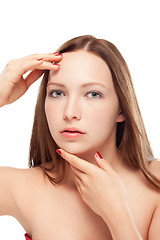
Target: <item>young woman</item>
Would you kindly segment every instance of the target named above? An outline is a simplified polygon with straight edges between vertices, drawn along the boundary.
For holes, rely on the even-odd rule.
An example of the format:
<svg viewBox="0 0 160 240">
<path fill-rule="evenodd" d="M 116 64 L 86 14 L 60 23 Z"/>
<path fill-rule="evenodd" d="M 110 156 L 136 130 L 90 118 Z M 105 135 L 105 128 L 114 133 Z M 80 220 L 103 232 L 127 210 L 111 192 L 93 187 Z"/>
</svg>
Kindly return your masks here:
<svg viewBox="0 0 160 240">
<path fill-rule="evenodd" d="M 149 143 L 137 101 L 128 67 L 118 49 L 111 42 L 88 35 L 84 35 L 70 40 L 65 43 L 53 54 L 37 54 L 10 61 L 0 76 L 0 106 L 14 102 L 24 94 L 33 82 L 44 74 L 37 101 L 30 147 L 29 169 L 21 169 L 6 167 L 0 167 L 0 215 L 10 215 L 16 218 L 27 232 L 25 235 L 26 239 L 41 240 L 90 240 L 143 240 L 159 240 L 160 232 L 159 222 L 160 218 L 160 166 L 159 161 L 155 160 Z M 24 79 L 23 74 L 31 70 L 28 76 Z"/>
</svg>

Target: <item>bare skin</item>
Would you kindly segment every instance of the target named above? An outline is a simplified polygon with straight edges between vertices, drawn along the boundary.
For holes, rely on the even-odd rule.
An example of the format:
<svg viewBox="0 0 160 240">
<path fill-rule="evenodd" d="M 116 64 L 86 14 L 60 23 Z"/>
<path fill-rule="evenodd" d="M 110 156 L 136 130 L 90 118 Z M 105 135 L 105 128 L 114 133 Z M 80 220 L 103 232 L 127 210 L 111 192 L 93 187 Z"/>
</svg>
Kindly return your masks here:
<svg viewBox="0 0 160 240">
<path fill-rule="evenodd" d="M 37 167 L 30 169 L 20 169 L 5 167 L 0 167 L 0 197 L 0 211 L 0 215 L 10 215 L 16 218 L 24 228 L 30 237 L 34 240 L 52 240 L 50 239 L 58 240 L 62 239 L 71 240 L 111 240 L 112 238 L 108 227 L 104 219 L 89 208 L 82 199 L 75 185 L 73 185 L 74 181 L 73 173 L 69 167 L 69 178 L 58 186 L 54 187 L 45 176 L 44 178 L 41 168 Z M 119 175 L 124 185 L 127 192 L 128 205 L 133 216 L 134 222 L 139 232 L 144 240 L 158 240 L 159 234 L 158 220 L 160 217 L 160 212 L 156 210 L 160 207 L 160 194 L 151 187 L 139 170 L 133 170 L 127 166 L 123 166 L 123 170 L 114 169 Z M 58 70 L 60 66 L 55 66 L 50 62 L 60 62 L 63 56 L 54 56 L 54 54 L 36 54 L 20 59 L 11 61 L 1 75 L 0 80 L 0 106 L 14 102 L 26 92 L 29 86 L 41 76 L 46 69 L 54 71 Z M 160 163 L 154 160 L 150 166 L 153 172 L 159 175 Z M 23 79 L 23 74 L 29 70 L 33 70 L 27 79 Z M 55 173 L 48 172 L 50 175 L 55 177 Z M 116 218 L 121 220 L 121 215 Z M 116 223 L 118 228 L 120 221 Z M 38 60 L 42 58 L 44 60 Z"/>
<path fill-rule="evenodd" d="M 63 184 L 55 187 L 46 179 L 44 181 L 42 170 L 38 167 L 31 169 L 11 169 L 13 170 L 6 169 L 8 174 L 13 173 L 9 176 L 15 176 L 14 185 L 12 189 L 14 193 L 14 202 L 16 203 L 11 214 L 13 216 L 18 220 L 30 237 L 34 240 L 38 239 L 41 240 L 45 239 L 49 240 L 51 239 L 60 240 L 58 239 L 79 240 L 89 239 L 96 240 L 96 239 L 103 240 L 111 240 L 112 238 L 109 230 L 106 224 L 101 217 L 96 214 L 84 203 L 77 190 L 67 184 Z M 150 224 L 155 210 L 160 200 L 159 193 L 153 190 L 149 185 L 140 171 L 133 171 L 128 169 L 122 179 L 127 191 L 128 200 L 129 206 L 133 215 L 135 223 L 144 240 L 148 240 L 147 236 Z M 158 164 L 153 162 L 152 167 Z M 50 173 L 52 177 L 56 175 L 52 173 Z"/>
</svg>

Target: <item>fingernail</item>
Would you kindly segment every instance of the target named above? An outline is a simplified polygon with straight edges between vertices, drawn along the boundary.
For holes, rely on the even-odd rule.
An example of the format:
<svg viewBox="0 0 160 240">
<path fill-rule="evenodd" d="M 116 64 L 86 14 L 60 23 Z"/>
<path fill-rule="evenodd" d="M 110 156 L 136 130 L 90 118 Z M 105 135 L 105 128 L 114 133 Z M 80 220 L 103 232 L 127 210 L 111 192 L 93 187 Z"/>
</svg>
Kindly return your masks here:
<svg viewBox="0 0 160 240">
<path fill-rule="evenodd" d="M 56 52 L 52 54 L 56 55 L 54 56 L 62 56 L 62 52 L 60 55 L 60 52 Z"/>
<path fill-rule="evenodd" d="M 42 58 L 41 58 L 36 61 L 40 61 L 44 59 Z"/>
<path fill-rule="evenodd" d="M 101 159 L 102 159 L 102 156 L 101 155 L 97 150 L 96 155 L 97 157 Z"/>
<path fill-rule="evenodd" d="M 53 65 L 61 66 L 59 65 L 61 64 L 57 64 L 53 63 Z"/>
<path fill-rule="evenodd" d="M 56 52 L 52 54 L 54 54 L 54 55 L 58 56 L 60 52 Z"/>
<path fill-rule="evenodd" d="M 61 151 L 58 149 L 55 151 L 60 155 L 61 155 Z"/>
</svg>

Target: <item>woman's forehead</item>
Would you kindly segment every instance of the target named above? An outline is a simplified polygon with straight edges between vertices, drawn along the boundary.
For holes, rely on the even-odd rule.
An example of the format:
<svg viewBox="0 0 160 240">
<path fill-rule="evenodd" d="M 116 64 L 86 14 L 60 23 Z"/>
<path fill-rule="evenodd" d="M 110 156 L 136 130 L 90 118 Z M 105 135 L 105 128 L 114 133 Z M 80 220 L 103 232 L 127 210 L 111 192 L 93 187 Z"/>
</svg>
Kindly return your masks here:
<svg viewBox="0 0 160 240">
<path fill-rule="evenodd" d="M 63 53 L 63 59 L 59 62 L 60 66 L 59 70 L 57 71 L 50 71 L 49 77 L 49 81 L 53 81 L 57 80 L 59 81 L 63 79 L 80 79 L 85 81 L 90 80 L 104 82 L 112 85 L 112 77 L 109 68 L 104 60 L 100 57 L 94 54 L 87 51 L 82 50 L 78 50 L 80 51 Z"/>
</svg>

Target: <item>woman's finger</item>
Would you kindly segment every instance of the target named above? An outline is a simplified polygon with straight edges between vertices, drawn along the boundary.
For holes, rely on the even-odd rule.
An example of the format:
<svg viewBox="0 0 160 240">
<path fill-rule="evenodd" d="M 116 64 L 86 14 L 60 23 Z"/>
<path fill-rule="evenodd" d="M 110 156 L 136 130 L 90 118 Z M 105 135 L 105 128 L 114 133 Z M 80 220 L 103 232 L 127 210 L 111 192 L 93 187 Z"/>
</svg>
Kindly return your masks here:
<svg viewBox="0 0 160 240">
<path fill-rule="evenodd" d="M 19 77 L 26 73 L 26 72 L 31 71 L 36 69 L 45 70 L 58 70 L 59 66 L 58 65 L 54 65 L 53 63 L 57 63 L 61 61 L 62 60 L 62 56 L 54 56 L 54 54 L 45 54 L 47 55 L 39 54 L 40 55 L 35 54 L 37 55 L 32 55 L 19 59 L 11 60 L 7 65 L 7 69 L 11 74 L 13 71 L 13 80 L 12 78 L 13 83 L 18 81 L 17 75 Z"/>
<path fill-rule="evenodd" d="M 19 65 L 19 70 L 21 75 L 22 75 L 28 71 L 35 70 L 35 69 L 44 70 L 51 70 L 55 71 L 59 69 L 59 65 L 61 64 L 55 63 L 56 64 L 47 61 L 41 60 L 31 59 L 33 60 L 31 60 L 24 62 L 20 62 Z"/>
<path fill-rule="evenodd" d="M 71 167 L 71 168 L 76 176 L 82 181 L 84 177 L 84 175 L 87 175 L 85 173 L 76 168 L 72 166 Z"/>
<path fill-rule="evenodd" d="M 80 193 L 81 195 L 82 188 L 82 184 L 83 184 L 81 179 L 75 172 L 74 170 L 73 172 L 75 183 L 76 185 L 78 190 Z M 71 168 L 73 169 L 72 166 Z"/>
<path fill-rule="evenodd" d="M 42 70 L 50 70 L 57 71 L 59 69 L 60 65 L 60 63 L 53 63 L 45 61 L 44 61 L 39 65 L 38 64 L 37 69 Z"/>
<path fill-rule="evenodd" d="M 71 165 L 72 166 L 76 168 L 84 173 L 92 175 L 95 173 L 93 172 L 97 170 L 97 166 L 93 165 L 95 164 L 90 163 L 85 160 L 78 157 L 70 153 L 69 153 L 62 149 L 57 149 L 56 152 L 62 156 L 66 161 L 68 161 Z"/>
<path fill-rule="evenodd" d="M 31 87 L 29 86 L 31 85 L 42 76 L 45 71 L 46 70 L 41 70 L 35 69 L 37 70 L 34 70 L 31 72 L 29 74 L 26 78 L 26 80 L 25 78 L 27 88 Z"/>
<path fill-rule="evenodd" d="M 43 59 L 43 61 L 52 62 L 58 62 L 62 59 L 63 55 L 62 54 L 58 54 L 58 55 L 55 53 L 50 53 L 46 54 L 35 54 L 29 55 L 19 59 L 22 63 L 23 62 L 34 60 L 38 60 Z"/>
<path fill-rule="evenodd" d="M 78 184 L 82 183 L 82 180 L 79 176 L 74 170 L 73 172 L 75 179 L 76 180 L 80 183 Z"/>
<path fill-rule="evenodd" d="M 59 65 L 48 62 L 43 62 L 42 64 L 37 66 L 37 69 L 36 69 L 29 73 L 30 74 L 26 77 L 25 81 L 26 81 L 27 88 L 32 84 L 38 79 L 42 76 L 45 71 L 45 70 L 49 70 L 56 71 L 60 68 L 59 64 L 57 64 Z"/>
</svg>

